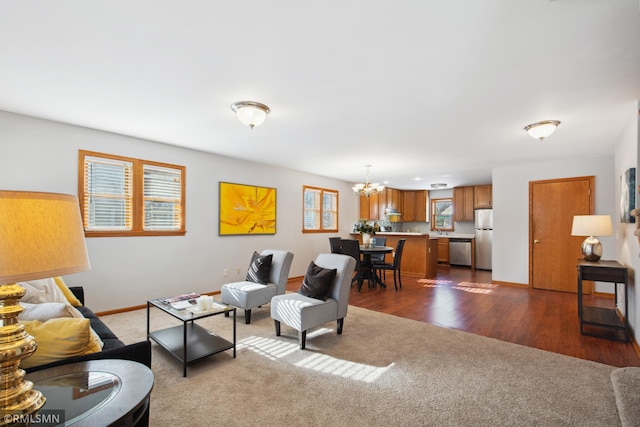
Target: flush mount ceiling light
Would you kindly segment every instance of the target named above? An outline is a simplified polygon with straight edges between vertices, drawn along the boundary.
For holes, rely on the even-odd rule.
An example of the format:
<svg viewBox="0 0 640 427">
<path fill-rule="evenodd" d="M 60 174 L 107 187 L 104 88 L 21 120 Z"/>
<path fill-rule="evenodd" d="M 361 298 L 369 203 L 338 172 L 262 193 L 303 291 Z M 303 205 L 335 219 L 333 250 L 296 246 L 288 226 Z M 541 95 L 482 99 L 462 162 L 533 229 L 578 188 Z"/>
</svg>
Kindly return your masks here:
<svg viewBox="0 0 640 427">
<path fill-rule="evenodd" d="M 263 123 L 266 117 L 270 112 L 269 107 L 261 103 L 250 101 L 242 101 L 231 104 L 231 108 L 236 114 L 240 122 L 248 126 L 252 129 L 256 126 L 258 126 Z"/>
<path fill-rule="evenodd" d="M 367 170 L 365 183 L 361 183 L 355 184 L 352 188 L 355 194 L 364 196 L 368 198 L 373 194 L 379 194 L 386 188 L 378 183 L 369 183 L 369 169 L 372 165 L 365 165 Z"/>
<path fill-rule="evenodd" d="M 532 137 L 540 140 L 541 141 L 549 136 L 554 132 L 557 127 L 561 122 L 556 120 L 547 120 L 528 125 L 523 129 Z"/>
</svg>

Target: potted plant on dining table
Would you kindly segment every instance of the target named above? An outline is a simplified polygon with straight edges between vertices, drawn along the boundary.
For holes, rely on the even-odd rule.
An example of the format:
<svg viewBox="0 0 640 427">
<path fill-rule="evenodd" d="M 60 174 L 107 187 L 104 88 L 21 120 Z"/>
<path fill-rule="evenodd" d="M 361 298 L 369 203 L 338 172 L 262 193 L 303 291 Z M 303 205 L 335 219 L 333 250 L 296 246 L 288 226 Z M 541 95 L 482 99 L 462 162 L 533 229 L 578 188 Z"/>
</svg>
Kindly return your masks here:
<svg viewBox="0 0 640 427">
<path fill-rule="evenodd" d="M 362 235 L 362 244 L 366 247 L 371 247 L 371 239 L 374 234 L 375 236 L 376 226 L 369 224 L 366 219 L 362 219 L 355 225 L 354 230 Z"/>
</svg>

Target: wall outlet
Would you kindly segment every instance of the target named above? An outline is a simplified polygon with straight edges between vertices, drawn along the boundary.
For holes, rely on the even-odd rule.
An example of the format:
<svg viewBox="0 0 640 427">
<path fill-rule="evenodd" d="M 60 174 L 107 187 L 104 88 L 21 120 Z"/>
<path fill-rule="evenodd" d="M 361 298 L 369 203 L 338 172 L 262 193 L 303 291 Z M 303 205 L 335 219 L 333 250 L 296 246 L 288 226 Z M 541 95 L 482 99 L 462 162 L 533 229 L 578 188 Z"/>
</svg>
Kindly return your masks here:
<svg viewBox="0 0 640 427">
<path fill-rule="evenodd" d="M 224 277 L 227 277 L 229 274 L 229 272 L 227 268 L 225 268 L 223 273 Z"/>
<path fill-rule="evenodd" d="M 241 274 L 241 269 L 238 267 L 236 271 L 236 274 L 239 275 Z"/>
</svg>

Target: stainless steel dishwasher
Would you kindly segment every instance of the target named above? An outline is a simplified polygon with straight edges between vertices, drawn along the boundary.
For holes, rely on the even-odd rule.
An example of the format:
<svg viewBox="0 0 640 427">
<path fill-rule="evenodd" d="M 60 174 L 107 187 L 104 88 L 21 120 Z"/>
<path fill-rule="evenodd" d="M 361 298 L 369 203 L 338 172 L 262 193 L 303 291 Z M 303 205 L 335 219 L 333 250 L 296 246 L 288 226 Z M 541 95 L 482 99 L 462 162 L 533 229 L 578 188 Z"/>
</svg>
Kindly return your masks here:
<svg viewBox="0 0 640 427">
<path fill-rule="evenodd" d="M 450 238 L 449 246 L 450 254 L 450 265 L 471 266 L 471 239 L 467 238 Z"/>
</svg>

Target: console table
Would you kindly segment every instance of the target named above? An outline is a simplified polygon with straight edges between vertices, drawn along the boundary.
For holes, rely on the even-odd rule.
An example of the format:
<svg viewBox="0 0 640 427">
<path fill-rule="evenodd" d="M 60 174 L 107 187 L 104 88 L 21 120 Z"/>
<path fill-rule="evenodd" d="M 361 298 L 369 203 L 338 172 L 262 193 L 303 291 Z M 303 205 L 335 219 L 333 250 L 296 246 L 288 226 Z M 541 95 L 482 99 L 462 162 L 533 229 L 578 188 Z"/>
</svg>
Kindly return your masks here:
<svg viewBox="0 0 640 427">
<path fill-rule="evenodd" d="M 580 318 L 580 334 L 625 341 L 629 341 L 629 326 L 627 318 L 628 308 L 628 269 L 615 261 L 605 261 L 601 260 L 595 262 L 579 260 L 578 265 L 578 314 Z M 583 303 L 583 280 L 591 281 L 608 282 L 614 284 L 614 308 L 587 305 Z M 618 284 L 622 284 L 624 301 L 624 317 L 617 311 L 618 291 Z"/>
</svg>

